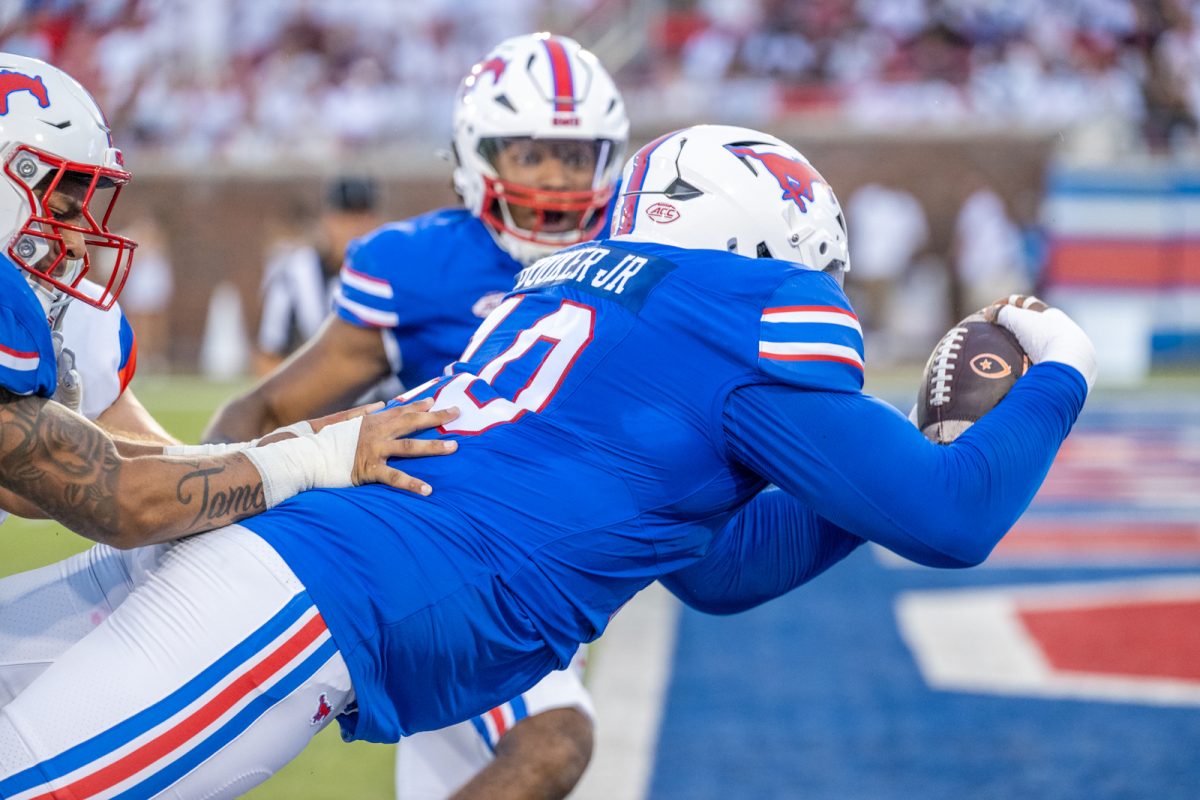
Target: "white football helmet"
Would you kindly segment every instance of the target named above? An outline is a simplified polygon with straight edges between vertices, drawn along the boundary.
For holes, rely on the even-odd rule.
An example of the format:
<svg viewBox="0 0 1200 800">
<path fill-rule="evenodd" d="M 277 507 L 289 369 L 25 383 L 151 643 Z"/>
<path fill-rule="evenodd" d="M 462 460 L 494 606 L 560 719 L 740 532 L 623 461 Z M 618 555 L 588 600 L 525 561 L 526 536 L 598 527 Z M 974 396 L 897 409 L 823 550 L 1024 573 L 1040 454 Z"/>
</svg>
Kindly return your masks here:
<svg viewBox="0 0 1200 800">
<path fill-rule="evenodd" d="M 805 268 L 829 272 L 840 281 L 850 265 L 846 224 L 840 205 L 831 187 L 800 152 L 776 137 L 743 127 L 701 125 L 662 135 L 639 150 L 626 165 L 612 225 L 612 237 L 660 243 L 693 249 L 725 250 L 753 258 L 768 257 L 797 263 Z"/>
<path fill-rule="evenodd" d="M 43 61 L 10 54 L 0 54 L 0 243 L 5 255 L 24 271 L 54 327 L 72 297 L 105 310 L 111 307 L 126 280 L 135 243 L 108 231 L 108 223 L 117 195 L 131 177 L 123 167 L 121 154 L 113 145 L 105 118 L 90 94 L 70 76 Z M 94 297 L 84 292 L 79 282 L 95 267 L 91 279 L 103 289 Z M 47 203 L 58 192 L 64 207 L 52 208 Z"/>
<path fill-rule="evenodd" d="M 500 44 L 470 71 L 460 86 L 453 119 L 454 185 L 467 208 L 484 222 L 500 246 L 520 262 L 528 263 L 563 247 L 596 237 L 602 227 L 627 143 L 629 124 L 622 99 L 610 76 L 595 57 L 570 38 L 541 33 L 512 37 Z M 592 143 L 595 165 L 590 188 L 568 192 L 556 187 L 525 185 L 500 178 L 495 158 L 508 143 L 522 139 Z M 512 210 L 516 205 L 534 209 L 532 226 L 523 227 L 514 221 Z"/>
</svg>

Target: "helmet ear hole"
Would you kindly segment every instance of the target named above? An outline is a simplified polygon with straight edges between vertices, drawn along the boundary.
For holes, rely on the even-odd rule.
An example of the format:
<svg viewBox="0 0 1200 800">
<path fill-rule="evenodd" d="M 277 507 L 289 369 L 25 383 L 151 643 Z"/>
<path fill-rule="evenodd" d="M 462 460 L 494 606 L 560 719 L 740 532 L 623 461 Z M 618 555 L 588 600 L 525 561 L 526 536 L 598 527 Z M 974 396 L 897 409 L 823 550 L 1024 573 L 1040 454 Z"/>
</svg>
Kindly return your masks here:
<svg viewBox="0 0 1200 800">
<path fill-rule="evenodd" d="M 756 252 L 756 258 L 772 258 L 772 255 L 765 241 L 757 243 Z"/>
</svg>

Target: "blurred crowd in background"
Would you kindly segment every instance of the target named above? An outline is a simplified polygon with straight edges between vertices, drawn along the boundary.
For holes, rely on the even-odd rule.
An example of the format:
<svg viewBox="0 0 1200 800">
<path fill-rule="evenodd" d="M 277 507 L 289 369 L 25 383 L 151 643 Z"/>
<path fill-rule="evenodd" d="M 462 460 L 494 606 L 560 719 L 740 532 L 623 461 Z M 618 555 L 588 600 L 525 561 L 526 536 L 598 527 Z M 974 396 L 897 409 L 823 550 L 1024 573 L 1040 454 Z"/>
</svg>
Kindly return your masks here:
<svg viewBox="0 0 1200 800">
<path fill-rule="evenodd" d="M 454 87 L 468 67 L 497 41 L 512 34 L 545 28 L 573 35 L 597 52 L 627 92 L 632 117 L 646 127 L 719 102 L 726 114 L 745 124 L 766 125 L 789 114 L 829 118 L 865 129 L 928 126 L 1054 129 L 1091 126 L 1103 131 L 1107 149 L 1195 149 L 1200 105 L 1200 4 L 1189 0 L 590 0 L 254 0 L 0 0 L 0 48 L 54 61 L 93 89 L 121 132 L 125 149 L 153 148 L 181 160 L 259 161 L 266 155 L 317 159 L 365 145 L 387 145 L 402 136 L 446 137 Z"/>
<path fill-rule="evenodd" d="M 145 367 L 206 368 L 225 378 L 283 357 L 320 314 L 295 299 L 294 282 L 327 289 L 338 255 L 327 253 L 330 181 L 340 172 L 379 177 L 385 204 L 369 208 L 373 222 L 449 204 L 449 165 L 427 156 L 448 143 L 456 87 L 469 67 L 501 39 L 540 29 L 571 35 L 595 53 L 618 81 L 634 125 L 632 146 L 681 125 L 713 121 L 764 128 L 791 138 L 833 177 L 848 214 L 853 267 L 848 288 L 861 314 L 873 365 L 921 358 L 948 323 L 1008 291 L 1044 290 L 1074 246 L 1082 267 L 1067 276 L 1068 292 L 1143 290 L 1143 319 L 1189 332 L 1187 357 L 1200 359 L 1200 325 L 1180 297 L 1199 298 L 1199 222 L 1191 224 L 1192 172 L 1200 175 L 1200 0 L 360 0 L 0 0 L 0 49 L 53 61 L 95 92 L 137 177 L 125 213 L 142 245 L 122 303 L 140 328 Z M 1112 241 L 1141 249 L 1096 280 L 1089 263 Z M 1138 320 L 1121 339 L 1137 341 L 1135 378 L 1146 372 L 1151 322 Z M 218 180 L 228 180 L 238 208 L 216 205 Z M 1095 175 L 1053 177 L 1063 163 Z M 1124 213 L 1131 196 L 1142 198 L 1136 213 Z"/>
</svg>

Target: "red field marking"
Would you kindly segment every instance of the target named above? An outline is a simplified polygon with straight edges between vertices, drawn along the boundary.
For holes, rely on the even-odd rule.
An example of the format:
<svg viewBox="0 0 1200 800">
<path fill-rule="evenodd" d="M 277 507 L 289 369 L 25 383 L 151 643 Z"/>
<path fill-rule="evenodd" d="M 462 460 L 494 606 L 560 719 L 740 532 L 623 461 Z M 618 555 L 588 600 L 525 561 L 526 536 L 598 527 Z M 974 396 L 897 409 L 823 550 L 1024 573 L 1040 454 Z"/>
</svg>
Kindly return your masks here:
<svg viewBox="0 0 1200 800">
<path fill-rule="evenodd" d="M 1019 523 L 998 545 L 992 558 L 1065 557 L 1075 560 L 1091 557 L 1127 557 L 1156 558 L 1184 557 L 1190 560 L 1200 560 L 1200 524 L 1086 523 L 1041 522 L 1027 519 Z"/>
<path fill-rule="evenodd" d="M 1062 239 L 1052 242 L 1046 281 L 1048 285 L 1089 285 L 1161 288 L 1200 284 L 1200 242 L 1195 240 L 1115 239 Z"/>
<path fill-rule="evenodd" d="M 1063 609 L 1018 608 L 1018 617 L 1038 644 L 1049 663 L 1058 670 L 1081 673 L 1166 678 L 1200 681 L 1200 600 L 1164 600 L 1160 601 L 1134 601 L 1117 604 Z"/>
</svg>

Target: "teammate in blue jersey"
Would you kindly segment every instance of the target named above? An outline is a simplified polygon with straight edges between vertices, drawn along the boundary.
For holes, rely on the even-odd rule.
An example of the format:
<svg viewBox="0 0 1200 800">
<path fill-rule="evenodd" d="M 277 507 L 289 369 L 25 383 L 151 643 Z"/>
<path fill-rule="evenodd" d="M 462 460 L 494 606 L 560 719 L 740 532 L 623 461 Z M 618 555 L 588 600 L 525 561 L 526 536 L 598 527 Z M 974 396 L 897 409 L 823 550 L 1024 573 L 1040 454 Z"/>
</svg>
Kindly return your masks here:
<svg viewBox="0 0 1200 800">
<path fill-rule="evenodd" d="M 741 128 L 699 126 L 658 138 L 628 163 L 611 239 L 572 248 L 522 270 L 512 293 L 487 317 L 450 373 L 411 392 L 462 412 L 433 435 L 460 441 L 456 457 L 420 463 L 439 479 L 439 493 L 426 497 L 374 486 L 304 493 L 247 522 L 183 541 L 109 619 L 68 651 L 0 713 L 0 795 L 19 799 L 46 794 L 208 797 L 235 796 L 268 777 L 335 716 L 346 738 L 384 741 L 470 717 L 533 685 L 601 632 L 620 605 L 657 578 L 716 610 L 757 603 L 816 575 L 867 539 L 927 566 L 960 567 L 980 563 L 1028 505 L 1079 412 L 1094 376 L 1094 351 L 1083 332 L 1062 313 L 1007 305 L 991 310 L 1017 336 L 1034 365 L 999 405 L 948 447 L 930 443 L 896 410 L 862 393 L 862 332 L 836 278 L 844 264 L 845 225 L 831 189 L 799 153 L 775 137 Z M 163 608 L 187 609 L 181 631 L 139 635 Z M 222 587 L 197 578 L 217 570 Z M 724 576 L 719 587 L 704 586 L 709 575 Z M 783 491 L 759 494 L 771 482 Z"/>
<path fill-rule="evenodd" d="M 628 136 L 629 123 L 618 88 L 594 56 L 566 37 L 532 34 L 505 40 L 480 60 L 464 79 L 455 103 L 453 148 L 457 161 L 453 178 L 464 207 L 439 210 L 384 226 L 353 244 L 346 254 L 332 316 L 302 351 L 247 393 L 229 402 L 216 414 L 204 437 L 210 441 L 238 441 L 258 436 L 281 425 L 341 408 L 360 397 L 391 372 L 410 388 L 442 373 L 459 355 L 474 330 L 508 292 L 520 267 L 565 246 L 593 238 L 606 220 Z M 401 800 L 431 800 L 449 795 L 485 768 L 463 791 L 494 799 L 510 784 L 537 796 L 563 796 L 575 785 L 588 761 L 592 743 L 590 700 L 575 671 L 550 677 L 546 685 L 493 709 L 438 740 L 431 736 L 405 738 L 398 751 L 397 794 Z"/>
<path fill-rule="evenodd" d="M 455 104 L 453 149 L 457 159 L 453 179 L 464 207 L 443 209 L 382 227 L 350 245 L 345 258 L 334 314 L 304 349 L 250 392 L 226 404 L 215 416 L 204 437 L 211 441 L 238 441 L 306 417 L 341 409 L 392 371 L 408 388 L 437 375 L 457 358 L 469 336 L 508 291 L 520 267 L 566 246 L 594 238 L 605 223 L 630 128 L 622 100 L 610 76 L 591 53 L 566 37 L 532 34 L 504 41 L 474 66 L 463 82 Z"/>
</svg>

